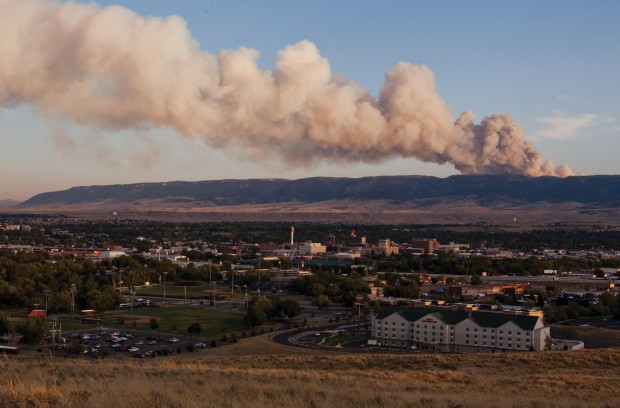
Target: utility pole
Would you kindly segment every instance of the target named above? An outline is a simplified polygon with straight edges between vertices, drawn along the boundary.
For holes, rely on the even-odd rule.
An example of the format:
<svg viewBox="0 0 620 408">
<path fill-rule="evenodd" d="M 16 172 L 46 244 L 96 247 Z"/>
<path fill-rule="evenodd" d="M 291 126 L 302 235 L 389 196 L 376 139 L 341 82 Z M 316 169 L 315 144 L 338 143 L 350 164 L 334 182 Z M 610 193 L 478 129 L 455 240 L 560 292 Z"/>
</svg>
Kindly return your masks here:
<svg viewBox="0 0 620 408">
<path fill-rule="evenodd" d="M 45 296 L 45 311 L 46 317 L 48 314 L 48 296 L 50 292 L 50 290 L 46 290 L 48 289 L 44 290 Z"/>
<path fill-rule="evenodd" d="M 72 303 L 71 310 L 72 308 L 72 313 L 73 329 L 74 334 L 75 332 L 75 301 L 74 296 L 76 288 L 76 286 L 75 284 L 71 284 Z"/>
</svg>

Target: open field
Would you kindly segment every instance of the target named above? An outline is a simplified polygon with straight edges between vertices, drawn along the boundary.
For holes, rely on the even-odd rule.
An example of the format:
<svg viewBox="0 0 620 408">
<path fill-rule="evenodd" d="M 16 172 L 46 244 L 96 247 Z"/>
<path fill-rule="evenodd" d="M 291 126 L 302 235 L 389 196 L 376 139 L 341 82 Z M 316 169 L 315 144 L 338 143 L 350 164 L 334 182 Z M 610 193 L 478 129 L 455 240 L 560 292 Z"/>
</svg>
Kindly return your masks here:
<svg viewBox="0 0 620 408">
<path fill-rule="evenodd" d="M 159 323 L 159 332 L 166 333 L 178 333 L 190 336 L 186 329 L 192 324 L 198 321 L 202 330 L 198 335 L 202 337 L 217 337 L 225 333 L 229 335 L 233 333 L 239 333 L 243 331 L 249 332 L 253 329 L 245 324 L 245 315 L 239 313 L 225 312 L 209 309 L 179 307 L 151 308 L 135 308 L 132 316 L 129 310 L 116 311 L 94 316 L 103 320 L 103 326 L 141 330 L 149 330 L 149 323 L 151 318 L 156 318 Z M 261 327 L 265 329 L 278 326 L 274 324 Z"/>
<path fill-rule="evenodd" d="M 396 203 L 389 200 L 348 200 L 344 199 L 309 203 L 297 202 L 285 202 L 215 206 L 211 203 L 171 203 L 158 200 L 141 200 L 130 205 L 113 202 L 108 202 L 57 205 L 51 208 L 47 205 L 2 209 L 8 213 L 19 213 L 46 212 L 59 213 L 84 219 L 110 219 L 110 211 L 116 211 L 124 219 L 146 219 L 156 221 L 187 222 L 235 222 L 272 221 L 311 222 L 389 223 L 451 224 L 459 223 L 486 222 L 502 225 L 513 225 L 513 217 L 518 218 L 520 224 L 546 224 L 562 222 L 594 224 L 617 223 L 620 219 L 620 210 L 616 207 L 589 209 L 584 204 L 571 202 L 563 203 L 540 202 L 531 204 L 514 202 L 496 203 L 487 207 L 468 199 L 439 202 L 429 199 L 422 199 Z"/>
<path fill-rule="evenodd" d="M 616 385 L 616 379 L 620 373 L 620 350 L 591 350 L 575 352 L 515 353 L 477 355 L 395 354 L 346 355 L 330 353 L 306 355 L 295 354 L 297 349 L 275 348 L 271 354 L 227 356 L 205 353 L 185 353 L 181 356 L 143 360 L 85 360 L 18 357 L 0 359 L 0 400 L 3 406 L 20 407 L 86 407 L 93 408 L 114 406 L 133 407 L 296 407 L 547 407 L 616 407 L 620 405 L 620 390 Z M 222 347 L 221 351 L 236 352 L 234 348 Z M 257 339 L 250 339 L 247 343 L 256 346 Z"/>
</svg>

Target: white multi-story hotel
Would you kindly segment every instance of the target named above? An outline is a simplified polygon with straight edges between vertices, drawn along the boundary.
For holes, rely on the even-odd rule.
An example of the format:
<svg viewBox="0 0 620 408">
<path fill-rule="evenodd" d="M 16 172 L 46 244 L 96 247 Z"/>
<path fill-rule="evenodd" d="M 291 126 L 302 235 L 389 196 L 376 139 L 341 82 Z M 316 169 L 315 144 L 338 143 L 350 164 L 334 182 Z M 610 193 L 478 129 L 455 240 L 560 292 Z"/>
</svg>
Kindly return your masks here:
<svg viewBox="0 0 620 408">
<path fill-rule="evenodd" d="M 449 310 L 438 310 L 407 308 L 386 308 L 372 318 L 372 337 L 380 346 L 402 347 L 436 351 L 455 352 L 487 352 L 545 350 L 545 337 L 550 336 L 550 328 L 545 326 L 540 316 L 517 315 L 498 312 L 473 312 Z"/>
</svg>

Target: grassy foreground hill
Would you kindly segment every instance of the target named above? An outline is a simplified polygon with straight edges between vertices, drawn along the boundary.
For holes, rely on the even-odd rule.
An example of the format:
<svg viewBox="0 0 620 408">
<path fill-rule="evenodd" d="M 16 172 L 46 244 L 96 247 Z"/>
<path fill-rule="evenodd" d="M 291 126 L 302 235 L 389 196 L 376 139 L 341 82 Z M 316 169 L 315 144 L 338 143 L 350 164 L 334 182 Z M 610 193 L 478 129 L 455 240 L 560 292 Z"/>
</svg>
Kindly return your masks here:
<svg viewBox="0 0 620 408">
<path fill-rule="evenodd" d="M 620 407 L 620 388 L 616 386 L 620 371 L 620 350 L 590 350 L 575 352 L 563 352 L 449 355 L 375 354 L 358 355 L 329 353 L 298 354 L 292 349 L 286 354 L 271 354 L 228 356 L 215 353 L 185 353 L 177 357 L 142 360 L 133 359 L 117 360 L 58 359 L 25 357 L 0 358 L 0 406 L 5 407 L 125 407 L 129 408 L 170 407 L 433 407 Z"/>
</svg>

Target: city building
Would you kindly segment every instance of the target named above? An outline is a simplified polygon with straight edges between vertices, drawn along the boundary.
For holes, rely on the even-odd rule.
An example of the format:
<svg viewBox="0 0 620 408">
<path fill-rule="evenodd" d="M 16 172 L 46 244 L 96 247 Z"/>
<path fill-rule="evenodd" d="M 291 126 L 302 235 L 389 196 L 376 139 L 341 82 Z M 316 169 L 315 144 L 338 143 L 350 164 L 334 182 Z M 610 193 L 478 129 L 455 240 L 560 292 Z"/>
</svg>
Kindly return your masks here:
<svg viewBox="0 0 620 408">
<path fill-rule="evenodd" d="M 306 242 L 299 245 L 298 250 L 298 255 L 311 255 L 322 254 L 326 253 L 326 246 L 320 243 Z"/>
<path fill-rule="evenodd" d="M 384 240 L 379 240 L 377 246 L 371 248 L 369 252 L 376 255 L 385 255 L 383 256 L 397 255 L 399 252 L 399 245 L 393 242 L 389 239 L 382 239 Z"/>
<path fill-rule="evenodd" d="M 451 352 L 494 352 L 544 350 L 546 337 L 550 335 L 550 328 L 544 324 L 541 316 L 520 315 L 491 312 L 448 310 L 442 309 L 438 310 L 415 308 L 385 308 L 372 318 L 372 340 L 381 346 L 398 347 L 420 350 Z"/>
<path fill-rule="evenodd" d="M 412 241 L 411 248 L 416 249 L 420 249 L 424 251 L 424 253 L 434 253 L 439 246 L 439 242 L 434 238 L 432 239 L 413 239 Z"/>
</svg>

